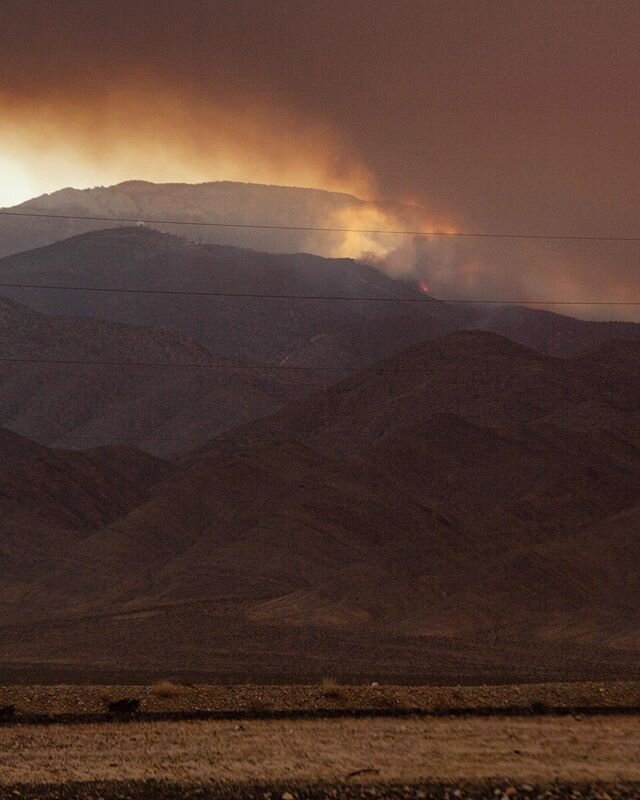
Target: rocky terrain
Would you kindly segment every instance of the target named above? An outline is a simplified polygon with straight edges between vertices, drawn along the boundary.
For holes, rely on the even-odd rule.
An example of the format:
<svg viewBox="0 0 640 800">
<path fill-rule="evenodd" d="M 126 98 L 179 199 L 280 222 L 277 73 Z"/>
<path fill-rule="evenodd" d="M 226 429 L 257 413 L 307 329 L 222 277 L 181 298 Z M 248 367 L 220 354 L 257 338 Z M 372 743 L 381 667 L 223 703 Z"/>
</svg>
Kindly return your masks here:
<svg viewBox="0 0 640 800">
<path fill-rule="evenodd" d="M 389 800 L 451 800 L 456 797 L 471 800 L 493 800 L 497 798 L 533 798 L 540 800 L 634 800 L 640 791 L 638 782 L 612 782 L 596 781 L 592 783 L 555 781 L 551 783 L 534 784 L 527 782 L 496 780 L 471 783 L 467 781 L 456 782 L 380 783 L 311 783 L 307 782 L 235 783 L 178 784 L 167 781 L 124 781 L 73 783 L 38 785 L 28 784 L 0 786 L 0 798 L 12 800 L 17 796 L 50 800 L 89 800 L 97 795 L 107 800 L 120 800 L 123 795 L 132 800 L 171 800 L 178 798 L 212 800 L 228 800 L 239 797 L 256 798 L 280 798 L 298 800 L 350 800 L 379 797 Z"/>
<path fill-rule="evenodd" d="M 346 716 L 362 713 L 405 716 L 415 714 L 445 716 L 458 714 L 495 716 L 560 713 L 575 714 L 620 714 L 640 708 L 640 683 L 633 681 L 497 685 L 409 686 L 382 684 L 375 681 L 367 685 L 342 683 L 330 677 L 314 685 L 291 684 L 275 685 L 233 684 L 221 685 L 176 682 L 165 679 L 149 685 L 0 685 L 0 707 L 14 709 L 13 719 L 6 714 L 0 721 L 6 723 L 41 718 L 59 722 L 79 721 L 108 713 L 109 704 L 127 698 L 139 700 L 138 713 L 149 715 L 227 714 L 231 719 L 256 718 L 276 714 L 295 718 L 339 714 Z"/>
</svg>

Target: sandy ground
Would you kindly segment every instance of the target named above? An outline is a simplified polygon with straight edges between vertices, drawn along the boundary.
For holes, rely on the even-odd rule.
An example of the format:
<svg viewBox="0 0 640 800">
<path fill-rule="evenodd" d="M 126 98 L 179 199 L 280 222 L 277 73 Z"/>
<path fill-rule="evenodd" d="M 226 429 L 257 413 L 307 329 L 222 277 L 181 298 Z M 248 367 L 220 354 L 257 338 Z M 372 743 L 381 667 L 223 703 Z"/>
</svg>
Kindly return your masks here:
<svg viewBox="0 0 640 800">
<path fill-rule="evenodd" d="M 640 780 L 640 716 L 618 716 L 582 718 L 545 716 L 537 718 L 462 718 L 358 719 L 235 722 L 231 721 L 137 723 L 101 725 L 16 726 L 0 729 L 0 780 L 1 784 L 154 779 L 176 782 L 231 781 L 239 782 L 367 780 L 389 782 L 413 782 L 421 780 L 477 780 L 499 778 L 542 783 L 558 780 L 619 782 Z M 369 770 L 350 777 L 353 771 Z"/>
</svg>

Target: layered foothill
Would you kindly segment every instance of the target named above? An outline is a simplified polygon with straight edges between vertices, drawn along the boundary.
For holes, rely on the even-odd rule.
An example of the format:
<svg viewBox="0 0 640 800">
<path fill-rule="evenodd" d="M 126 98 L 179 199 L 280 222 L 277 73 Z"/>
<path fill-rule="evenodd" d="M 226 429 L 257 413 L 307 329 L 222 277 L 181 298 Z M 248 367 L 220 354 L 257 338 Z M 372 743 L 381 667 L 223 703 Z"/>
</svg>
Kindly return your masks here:
<svg viewBox="0 0 640 800">
<path fill-rule="evenodd" d="M 329 647 L 338 663 L 362 674 L 363 660 L 379 651 L 381 670 L 395 670 L 409 652 L 423 661 L 422 674 L 439 672 L 428 660 L 430 652 L 459 675 L 486 674 L 489 659 L 499 674 L 571 674 L 605 663 L 619 676 L 632 669 L 637 641 L 637 498 L 640 491 L 638 345 L 613 341 L 589 357 L 562 359 L 542 355 L 492 333 L 460 332 L 411 348 L 270 416 L 228 432 L 182 460 L 144 503 L 74 544 L 22 589 L 20 639 L 11 646 L 13 660 L 36 661 L 46 649 L 46 614 L 56 614 L 56 652 L 115 666 L 119 657 L 132 669 L 164 663 L 206 670 L 206 661 L 224 671 L 224 651 L 245 669 L 296 673 L 290 658 L 306 642 L 299 669 L 308 671 L 313 653 L 326 669 Z M 109 618 L 101 633 L 92 632 L 92 618 Z M 126 649 L 105 658 L 106 640 Z"/>
</svg>

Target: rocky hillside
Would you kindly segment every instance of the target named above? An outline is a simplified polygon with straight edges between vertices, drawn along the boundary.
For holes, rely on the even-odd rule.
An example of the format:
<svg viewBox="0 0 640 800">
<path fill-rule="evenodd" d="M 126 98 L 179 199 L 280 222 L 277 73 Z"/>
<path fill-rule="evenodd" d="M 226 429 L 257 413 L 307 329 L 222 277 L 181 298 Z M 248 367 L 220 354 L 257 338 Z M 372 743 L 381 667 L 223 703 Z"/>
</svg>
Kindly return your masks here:
<svg viewBox="0 0 640 800">
<path fill-rule="evenodd" d="M 80 628 L 70 621 L 76 613 L 116 615 L 130 665 L 141 664 L 132 637 L 144 644 L 145 659 L 172 636 L 172 663 L 184 665 L 198 649 L 215 650 L 216 642 L 241 650 L 245 664 L 253 643 L 280 640 L 285 631 L 308 632 L 307 648 L 315 647 L 315 636 L 338 637 L 343 659 L 345 636 L 357 648 L 373 637 L 404 637 L 406 653 L 425 637 L 446 637 L 456 649 L 466 642 L 504 643 L 504 653 L 524 642 L 542 652 L 614 647 L 635 651 L 639 647 L 636 574 L 640 568 L 636 541 L 640 487 L 640 345 L 618 341 L 589 356 L 563 360 L 545 356 L 490 333 L 463 331 L 408 350 L 274 415 L 224 435 L 181 462 L 155 493 L 125 516 L 74 543 L 24 585 L 20 600 L 4 619 L 21 619 L 27 642 L 28 619 L 50 614 L 66 619 L 64 654 L 78 659 Z M 101 651 L 100 636 L 91 634 L 93 658 Z M 23 654 L 36 651 L 34 644 L 25 644 Z"/>
<path fill-rule="evenodd" d="M 309 391 L 315 380 L 311 373 L 281 372 L 236 368 L 233 363 L 211 353 L 182 334 L 163 328 L 143 328 L 99 319 L 45 315 L 6 299 L 0 299 L 0 424 L 44 443 L 78 448 L 117 443 L 132 443 L 152 453 L 170 455 L 184 452 L 210 440 L 220 432 L 273 411 L 286 402 Z"/>
</svg>

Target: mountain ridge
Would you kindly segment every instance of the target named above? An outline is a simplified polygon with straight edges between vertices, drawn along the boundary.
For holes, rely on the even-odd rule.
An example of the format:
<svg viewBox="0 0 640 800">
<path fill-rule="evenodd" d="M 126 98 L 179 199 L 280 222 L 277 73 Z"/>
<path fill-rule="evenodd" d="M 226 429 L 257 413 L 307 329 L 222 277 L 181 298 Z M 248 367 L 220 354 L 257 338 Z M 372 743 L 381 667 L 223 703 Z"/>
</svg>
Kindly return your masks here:
<svg viewBox="0 0 640 800">
<path fill-rule="evenodd" d="M 0 218 L 0 256 L 19 252 L 67 238 L 72 235 L 110 226 L 108 220 L 64 219 L 64 215 L 86 217 L 119 217 L 135 220 L 158 220 L 164 230 L 174 233 L 186 234 L 202 242 L 229 244 L 277 253 L 305 251 L 330 256 L 346 246 L 345 232 L 308 230 L 314 228 L 399 227 L 421 227 L 426 213 L 418 207 L 393 202 L 363 200 L 353 195 L 319 189 L 226 181 L 215 181 L 196 184 L 178 183 L 154 183 L 147 181 L 126 181 L 112 186 L 75 189 L 70 187 L 27 200 L 16 206 L 3 208 L 5 215 Z M 383 237 L 362 236 L 362 250 L 386 248 Z M 59 214 L 61 218 L 36 218 L 38 214 Z M 259 230 L 261 226 L 273 226 L 273 230 Z M 32 219 L 18 214 L 34 214 Z M 122 224 L 115 220 L 114 228 Z M 283 226 L 290 230 L 276 230 Z"/>
</svg>

